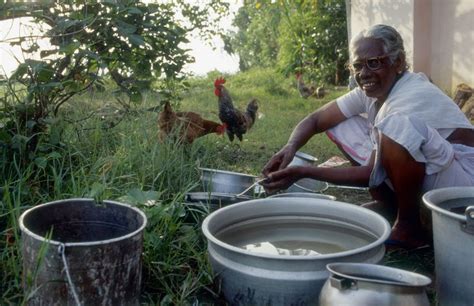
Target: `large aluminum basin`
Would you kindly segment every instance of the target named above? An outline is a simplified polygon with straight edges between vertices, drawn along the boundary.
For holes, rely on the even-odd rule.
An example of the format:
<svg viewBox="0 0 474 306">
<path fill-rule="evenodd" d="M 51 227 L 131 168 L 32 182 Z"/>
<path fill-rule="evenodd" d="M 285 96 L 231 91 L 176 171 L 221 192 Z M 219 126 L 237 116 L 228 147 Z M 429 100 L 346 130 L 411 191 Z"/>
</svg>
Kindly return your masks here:
<svg viewBox="0 0 474 306">
<path fill-rule="evenodd" d="M 332 195 L 323 194 L 319 193 L 305 192 L 290 192 L 286 193 L 281 193 L 270 196 L 268 197 L 271 198 L 275 198 L 288 197 L 292 198 L 296 197 L 301 198 L 314 198 L 319 199 L 336 200 L 336 197 Z"/>
<path fill-rule="evenodd" d="M 258 200 L 250 200 L 219 209 L 208 216 L 203 222 L 202 229 L 208 241 L 208 252 L 213 271 L 221 284 L 222 294 L 231 305 L 318 305 L 318 297 L 322 287 L 329 274 L 326 269 L 326 265 L 333 262 L 354 262 L 379 263 L 384 256 L 385 250 L 383 243 L 391 233 L 389 223 L 381 216 L 367 209 L 351 204 L 324 199 L 302 198 L 267 198 Z M 265 240 L 267 236 L 272 238 L 273 246 L 288 245 L 287 241 L 333 245 L 338 247 L 328 253 L 315 255 L 303 249 L 270 248 L 268 252 L 262 252 L 248 247 L 266 245 Z M 247 245 L 247 249 L 242 248 Z"/>
</svg>

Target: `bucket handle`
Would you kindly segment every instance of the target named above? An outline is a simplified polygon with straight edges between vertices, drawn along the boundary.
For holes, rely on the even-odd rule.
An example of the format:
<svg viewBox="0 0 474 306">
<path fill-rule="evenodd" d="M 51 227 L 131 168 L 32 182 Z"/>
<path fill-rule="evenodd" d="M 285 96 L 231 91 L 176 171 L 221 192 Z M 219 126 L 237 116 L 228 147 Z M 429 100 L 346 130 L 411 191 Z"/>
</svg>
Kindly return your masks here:
<svg viewBox="0 0 474 306">
<path fill-rule="evenodd" d="M 466 221 L 466 223 L 465 224 L 461 224 L 461 229 L 466 233 L 474 235 L 474 206 L 468 206 L 465 211 Z"/>
<path fill-rule="evenodd" d="M 60 243 L 58 247 L 58 252 L 62 259 L 69 287 L 71 290 L 74 299 L 77 306 L 81 306 L 82 305 L 76 292 L 75 287 L 72 281 L 70 274 L 69 269 L 66 258 L 65 251 L 65 245 L 64 243 Z"/>
<path fill-rule="evenodd" d="M 338 275 L 331 275 L 329 279 L 330 285 L 340 290 L 358 290 L 357 283 L 357 281 L 353 279 L 346 278 Z"/>
</svg>

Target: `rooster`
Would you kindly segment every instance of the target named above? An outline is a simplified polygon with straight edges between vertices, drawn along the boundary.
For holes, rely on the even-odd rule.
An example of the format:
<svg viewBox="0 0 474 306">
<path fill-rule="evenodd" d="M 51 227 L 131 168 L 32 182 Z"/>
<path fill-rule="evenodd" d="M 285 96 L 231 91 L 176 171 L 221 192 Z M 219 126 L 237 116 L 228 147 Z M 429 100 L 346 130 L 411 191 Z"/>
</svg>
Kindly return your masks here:
<svg viewBox="0 0 474 306">
<path fill-rule="evenodd" d="M 226 128 L 225 124 L 221 124 L 216 122 L 204 119 L 199 114 L 192 112 L 174 112 L 168 100 L 165 104 L 163 109 L 160 113 L 158 118 L 159 132 L 159 137 L 162 142 L 167 137 L 172 135 L 177 136 L 179 142 L 190 144 L 197 138 L 211 133 L 215 133 L 221 135 L 225 132 Z"/>
<path fill-rule="evenodd" d="M 298 90 L 302 98 L 306 99 L 311 96 L 313 96 L 319 98 L 323 98 L 325 94 L 325 91 L 323 87 L 319 87 L 317 88 L 313 85 L 308 86 L 304 83 L 302 75 L 299 71 L 297 74 L 296 72 L 297 86 Z"/>
<path fill-rule="evenodd" d="M 258 108 L 258 104 L 257 99 L 250 100 L 248 104 L 245 113 L 235 108 L 229 93 L 224 86 L 226 80 L 222 77 L 215 79 L 214 86 L 215 87 L 214 94 L 218 97 L 219 117 L 222 122 L 226 125 L 226 131 L 229 139 L 232 143 L 235 135 L 242 142 L 242 135 L 246 133 L 253 125 L 255 121 Z"/>
</svg>

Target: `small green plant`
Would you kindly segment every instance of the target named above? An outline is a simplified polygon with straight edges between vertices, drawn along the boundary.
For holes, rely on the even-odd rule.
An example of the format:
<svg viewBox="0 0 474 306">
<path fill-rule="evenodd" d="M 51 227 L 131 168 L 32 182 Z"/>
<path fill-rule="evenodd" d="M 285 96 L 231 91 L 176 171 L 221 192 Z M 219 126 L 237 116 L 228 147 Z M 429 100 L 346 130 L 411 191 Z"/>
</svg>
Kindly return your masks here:
<svg viewBox="0 0 474 306">
<path fill-rule="evenodd" d="M 200 233 L 199 222 L 186 222 L 187 209 L 181 200 L 164 205 L 158 205 L 146 209 L 147 214 L 150 225 L 145 234 L 144 259 L 144 279 L 145 291 L 149 299 L 167 301 L 173 305 L 182 305 L 196 295 L 203 285 L 208 285 L 212 283 L 212 277 L 205 258 L 206 245 Z M 204 214 L 199 217 L 203 218 Z"/>
</svg>

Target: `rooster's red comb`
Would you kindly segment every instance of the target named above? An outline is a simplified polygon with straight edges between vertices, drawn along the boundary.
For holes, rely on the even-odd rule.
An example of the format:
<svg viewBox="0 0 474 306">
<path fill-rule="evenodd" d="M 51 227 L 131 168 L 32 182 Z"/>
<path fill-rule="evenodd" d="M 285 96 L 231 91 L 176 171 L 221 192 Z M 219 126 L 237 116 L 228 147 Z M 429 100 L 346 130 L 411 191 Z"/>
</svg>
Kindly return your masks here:
<svg viewBox="0 0 474 306">
<path fill-rule="evenodd" d="M 223 78 L 225 77 L 220 77 L 216 79 L 214 83 L 214 85 L 216 88 L 220 86 L 221 85 L 222 85 L 227 81 Z"/>
</svg>

